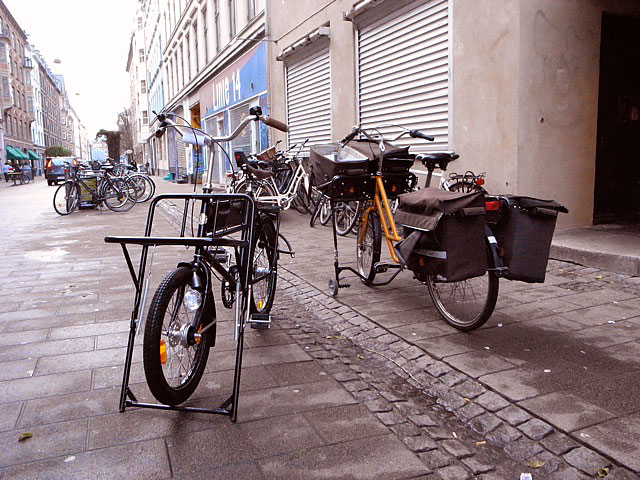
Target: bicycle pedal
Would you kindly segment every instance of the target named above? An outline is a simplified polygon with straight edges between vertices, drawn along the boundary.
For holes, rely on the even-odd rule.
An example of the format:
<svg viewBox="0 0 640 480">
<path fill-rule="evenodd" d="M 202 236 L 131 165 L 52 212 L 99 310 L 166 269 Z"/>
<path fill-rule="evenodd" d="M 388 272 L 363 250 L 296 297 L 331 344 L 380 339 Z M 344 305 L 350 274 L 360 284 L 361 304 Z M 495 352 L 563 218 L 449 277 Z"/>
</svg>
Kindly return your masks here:
<svg viewBox="0 0 640 480">
<path fill-rule="evenodd" d="M 254 313 L 249 316 L 248 322 L 251 328 L 265 330 L 270 328 L 271 324 L 271 316 L 268 314 L 264 314 Z"/>
<path fill-rule="evenodd" d="M 388 271 L 390 267 L 390 265 L 386 263 L 383 263 L 379 262 L 377 263 L 376 263 L 374 268 L 375 268 L 376 273 L 384 273 Z"/>
</svg>

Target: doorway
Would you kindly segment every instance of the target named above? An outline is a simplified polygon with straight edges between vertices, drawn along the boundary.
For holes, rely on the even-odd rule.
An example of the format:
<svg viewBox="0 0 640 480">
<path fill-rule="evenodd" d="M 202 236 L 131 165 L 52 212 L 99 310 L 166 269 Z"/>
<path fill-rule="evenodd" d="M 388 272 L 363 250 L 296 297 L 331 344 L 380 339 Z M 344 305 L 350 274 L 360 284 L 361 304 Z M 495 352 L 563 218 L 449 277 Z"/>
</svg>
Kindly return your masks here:
<svg viewBox="0 0 640 480">
<path fill-rule="evenodd" d="M 602 20 L 597 136 L 595 189 L 594 194 L 594 224 L 640 220 L 640 54 L 640 18 L 604 13 Z"/>
</svg>

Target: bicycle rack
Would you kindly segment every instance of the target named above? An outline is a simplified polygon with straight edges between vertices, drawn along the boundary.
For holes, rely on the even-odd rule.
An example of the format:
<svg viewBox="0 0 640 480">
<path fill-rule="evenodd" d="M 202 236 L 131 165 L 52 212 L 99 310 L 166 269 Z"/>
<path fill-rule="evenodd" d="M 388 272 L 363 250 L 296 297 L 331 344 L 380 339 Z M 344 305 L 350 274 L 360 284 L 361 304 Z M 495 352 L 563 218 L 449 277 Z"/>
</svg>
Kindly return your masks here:
<svg viewBox="0 0 640 480">
<path fill-rule="evenodd" d="M 232 392 L 229 397 L 216 408 L 207 408 L 139 402 L 129 385 L 135 338 L 138 325 L 138 317 L 144 314 L 140 309 L 144 291 L 144 281 L 149 246 L 173 245 L 192 246 L 196 248 L 196 253 L 208 247 L 234 247 L 240 250 L 240 270 L 245 270 L 244 282 L 241 275 L 241 287 L 243 291 L 244 308 L 248 309 L 248 283 L 249 267 L 252 262 L 250 247 L 253 241 L 253 228 L 256 212 L 255 202 L 250 196 L 239 194 L 163 194 L 154 198 L 150 204 L 144 236 L 105 236 L 105 243 L 117 243 L 121 246 L 135 290 L 134 306 L 132 311 L 119 405 L 119 411 L 124 412 L 127 407 L 146 408 L 222 415 L 229 416 L 234 423 L 237 418 L 241 370 L 243 351 L 244 323 L 241 322 L 237 342 Z M 163 200 L 185 200 L 185 208 L 179 237 L 151 237 L 156 205 Z M 244 211 L 244 220 L 240 225 L 217 231 L 215 222 L 211 234 L 207 235 L 205 230 L 206 206 L 216 205 L 214 214 L 218 219 L 218 207 L 223 201 L 232 202 L 247 202 Z M 188 202 L 202 200 L 202 207 L 197 237 L 185 237 L 185 224 L 188 213 Z M 126 245 L 142 245 L 142 250 L 137 274 Z M 229 235 L 241 233 L 241 240 L 228 238 Z M 211 265 L 217 270 L 216 264 Z"/>
</svg>

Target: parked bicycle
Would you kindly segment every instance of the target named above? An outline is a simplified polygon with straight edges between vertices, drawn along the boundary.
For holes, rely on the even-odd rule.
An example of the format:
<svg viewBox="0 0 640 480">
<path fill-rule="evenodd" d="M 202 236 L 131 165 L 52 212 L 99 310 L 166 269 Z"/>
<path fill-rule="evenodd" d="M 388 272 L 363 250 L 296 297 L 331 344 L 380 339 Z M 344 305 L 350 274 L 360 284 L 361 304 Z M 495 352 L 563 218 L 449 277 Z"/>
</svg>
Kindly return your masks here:
<svg viewBox="0 0 640 480">
<path fill-rule="evenodd" d="M 246 326 L 269 327 L 271 320 L 270 313 L 275 293 L 279 247 L 279 213 L 283 207 L 257 202 L 253 188 L 254 181 L 263 181 L 274 174 L 245 164 L 243 170 L 247 183 L 244 193 L 212 194 L 212 168 L 208 172 L 203 187 L 203 194 L 163 194 L 151 201 L 144 237 L 106 237 L 104 241 L 121 244 L 136 289 L 132 314 L 120 403 L 121 412 L 128 406 L 189 411 L 229 415 L 234 422 L 237 416 L 244 332 Z M 233 389 L 228 399 L 215 409 L 208 409 L 180 406 L 194 392 L 203 374 L 210 349 L 215 346 L 217 325 L 214 298 L 213 279 L 221 278 L 223 303 L 229 308 L 235 307 L 234 338 L 237 342 Z M 214 165 L 215 145 L 235 139 L 250 122 L 259 121 L 286 132 L 287 125 L 262 115 L 260 107 L 254 107 L 233 132 L 226 137 L 213 137 L 198 129 L 177 124 L 161 113 L 157 115 L 160 126 L 158 135 L 172 127 L 187 144 L 210 147 L 209 165 Z M 164 245 L 181 245 L 195 248 L 191 262 L 182 262 L 165 276 L 149 304 L 146 322 L 143 326 L 149 282 L 146 277 L 149 248 Z M 160 404 L 138 402 L 128 385 L 136 330 L 144 330 L 143 361 L 146 380 L 151 392 Z M 154 213 L 157 205 L 164 200 L 185 202 L 179 237 L 152 237 Z M 142 245 L 142 251 L 137 275 L 126 247 L 131 244 Z M 197 234 L 190 236 L 187 226 L 189 211 L 193 212 L 198 203 Z"/>
<path fill-rule="evenodd" d="M 94 178 L 96 179 L 95 184 L 77 173 L 76 169 L 69 169 L 69 163 L 65 163 L 65 182 L 56 189 L 53 199 L 54 210 L 60 215 L 68 215 L 74 212 L 79 206 L 83 194 L 88 196 L 90 203 L 100 206 L 104 203 L 111 211 L 122 212 L 130 210 L 135 205 L 135 199 L 131 197 L 132 185 L 124 178 L 97 173 Z"/>
<path fill-rule="evenodd" d="M 416 159 L 427 168 L 426 188 L 430 185 L 435 168 L 446 171 L 448 164 L 459 156 L 452 152 L 437 152 L 413 156 L 407 149 L 392 144 L 406 135 L 432 142 L 433 136 L 395 126 L 402 131 L 393 138 L 385 138 L 380 132 L 380 128 L 364 129 L 357 127 L 338 144 L 312 146 L 311 157 L 313 181 L 334 206 L 337 202 L 360 201 L 362 210 L 356 242 L 356 268 L 340 265 L 335 221 L 333 231 L 335 255 L 334 276 L 328 283 L 331 295 L 350 285 L 341 281 L 340 275 L 346 271 L 352 272 L 368 286 L 386 286 L 404 269 L 410 269 L 418 280 L 426 284 L 435 307 L 448 324 L 460 330 L 467 331 L 483 325 L 493 312 L 498 294 L 500 277 L 526 281 L 544 281 L 544 273 L 557 212 L 567 210 L 556 202 L 531 199 L 522 201 L 507 197 L 489 197 L 477 188 L 477 183 L 463 176 L 447 186 L 453 191 L 427 188 L 414 193 L 417 178 L 409 171 Z M 546 218 L 542 221 L 532 221 L 532 225 L 545 228 L 544 240 L 534 247 L 527 245 L 527 236 L 520 233 L 514 213 L 515 208 Z M 391 262 L 381 262 L 382 238 L 387 242 Z M 400 209 L 394 218 L 390 201 L 400 196 Z M 388 280 L 376 282 L 376 275 L 393 271 Z M 534 265 L 518 265 L 519 257 L 525 255 Z M 365 138 L 351 143 L 359 133 Z M 396 221 L 404 226 L 401 236 Z"/>
</svg>

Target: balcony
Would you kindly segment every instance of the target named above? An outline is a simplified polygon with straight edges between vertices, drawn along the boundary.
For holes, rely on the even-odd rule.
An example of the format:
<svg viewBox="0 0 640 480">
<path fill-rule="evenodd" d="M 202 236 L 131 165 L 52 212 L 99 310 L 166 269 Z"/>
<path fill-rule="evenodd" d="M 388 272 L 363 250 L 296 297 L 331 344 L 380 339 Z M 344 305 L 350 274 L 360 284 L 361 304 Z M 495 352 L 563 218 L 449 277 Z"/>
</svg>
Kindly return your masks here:
<svg viewBox="0 0 640 480">
<path fill-rule="evenodd" d="M 33 67 L 33 63 L 31 58 L 27 57 L 25 57 L 24 60 L 24 68 L 28 69 L 32 69 Z"/>
<path fill-rule="evenodd" d="M 10 40 L 10 31 L 8 26 L 4 25 L 0 30 L 0 41 L 4 41 L 8 43 Z"/>
</svg>

